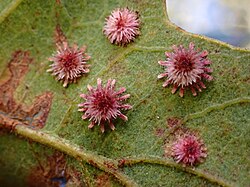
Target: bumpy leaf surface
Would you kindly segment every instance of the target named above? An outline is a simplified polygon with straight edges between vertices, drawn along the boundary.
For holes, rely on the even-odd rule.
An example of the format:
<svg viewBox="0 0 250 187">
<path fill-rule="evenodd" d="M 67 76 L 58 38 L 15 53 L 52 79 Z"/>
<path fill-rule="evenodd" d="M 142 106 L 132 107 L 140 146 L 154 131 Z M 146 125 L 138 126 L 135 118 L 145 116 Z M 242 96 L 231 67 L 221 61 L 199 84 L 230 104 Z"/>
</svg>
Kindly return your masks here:
<svg viewBox="0 0 250 187">
<path fill-rule="evenodd" d="M 167 18 L 164 0 L 137 0 L 73 0 L 42 1 L 36 0 L 6 0 L 0 2 L 0 84 L 1 88 L 0 93 L 0 180 L 1 186 L 57 186 L 56 178 L 66 179 L 67 186 L 219 186 L 249 186 L 250 124 L 250 55 L 249 51 L 237 48 L 200 36 L 190 34 L 173 25 Z M 163 80 L 157 80 L 157 75 L 164 71 L 157 62 L 165 59 L 164 51 L 170 51 L 173 44 L 187 45 L 193 41 L 198 48 L 209 51 L 209 57 L 212 63 L 214 82 L 206 83 L 207 89 L 194 98 L 188 91 L 183 98 L 171 94 L 171 88 L 162 88 Z M 87 91 L 86 84 L 95 85 L 98 77 L 106 81 L 110 78 L 118 80 L 118 87 L 125 86 L 131 97 L 128 101 L 134 108 L 126 113 L 129 119 L 126 123 L 119 119 L 115 121 L 116 131 L 107 130 L 103 135 L 96 126 L 92 131 L 87 128 L 89 121 L 81 119 L 81 113 L 77 111 L 77 104 L 82 101 L 79 94 Z M 91 57 L 91 72 L 66 88 L 46 72 L 50 63 L 48 59 L 56 49 L 55 43 L 65 37 L 71 43 L 87 46 L 87 52 Z M 174 134 L 167 126 L 167 122 L 178 118 L 182 127 L 199 134 L 207 146 L 208 156 L 205 162 L 194 169 L 175 164 L 171 157 L 166 156 L 165 149 L 171 144 Z M 102 32 L 105 18 L 116 7 L 128 7 L 139 12 L 141 21 L 141 34 L 133 43 L 123 47 L 111 45 Z"/>
</svg>

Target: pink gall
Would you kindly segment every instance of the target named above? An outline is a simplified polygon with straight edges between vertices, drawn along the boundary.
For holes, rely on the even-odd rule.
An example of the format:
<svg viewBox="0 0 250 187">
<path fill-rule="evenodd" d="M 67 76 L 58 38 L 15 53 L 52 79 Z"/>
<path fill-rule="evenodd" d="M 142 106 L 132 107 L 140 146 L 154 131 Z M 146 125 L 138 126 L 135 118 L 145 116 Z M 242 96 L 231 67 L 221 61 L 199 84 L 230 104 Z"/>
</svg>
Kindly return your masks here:
<svg viewBox="0 0 250 187">
<path fill-rule="evenodd" d="M 204 161 L 204 160 L 207 156 L 207 150 L 202 140 L 194 135 L 190 134 L 186 135 L 183 135 L 179 137 L 177 141 L 173 143 L 172 148 L 172 156 L 177 163 L 181 163 L 186 166 L 193 166 L 199 163 Z"/>
<path fill-rule="evenodd" d="M 166 52 L 165 54 L 167 58 L 166 61 L 159 61 L 158 63 L 166 68 L 164 73 L 158 75 L 158 80 L 165 77 L 168 79 L 164 82 L 163 87 L 173 84 L 172 93 L 173 94 L 180 88 L 179 96 L 183 97 L 185 90 L 189 88 L 194 96 L 198 95 L 197 94 L 196 90 L 201 91 L 206 88 L 203 82 L 204 79 L 210 81 L 214 78 L 208 74 L 213 71 L 208 67 L 212 62 L 207 59 L 208 51 L 199 52 L 199 50 L 195 50 L 195 45 L 191 42 L 188 49 L 184 48 L 181 44 L 179 47 L 173 46 L 174 52 Z"/>
<path fill-rule="evenodd" d="M 103 31 L 106 36 L 110 41 L 110 42 L 115 44 L 118 45 L 125 45 L 131 42 L 132 41 L 140 34 L 139 29 L 140 23 L 138 13 L 132 11 L 127 8 L 119 8 L 111 12 L 111 15 L 106 18 L 105 27 L 104 25 Z"/>
<path fill-rule="evenodd" d="M 50 65 L 50 69 L 46 71 L 48 72 L 52 72 L 52 76 L 56 76 L 56 80 L 62 81 L 63 83 L 63 87 L 68 87 L 66 86 L 70 83 L 75 83 L 77 79 L 78 78 L 84 74 L 89 72 L 89 67 L 91 66 L 86 63 L 90 58 L 90 56 L 89 56 L 85 53 L 86 47 L 83 47 L 79 49 L 77 45 L 75 44 L 74 43 L 73 47 L 68 46 L 68 42 L 63 42 L 63 44 L 61 45 L 57 45 L 58 49 L 56 54 L 49 58 L 49 62 L 50 61 L 54 62 Z"/>
<path fill-rule="evenodd" d="M 129 119 L 123 114 L 122 114 L 121 110 L 127 110 L 132 108 L 132 106 L 128 104 L 124 104 L 124 101 L 130 97 L 129 93 L 125 95 L 120 95 L 126 91 L 125 87 L 120 88 L 117 92 L 115 89 L 116 80 L 111 80 L 110 78 L 107 82 L 106 86 L 103 86 L 102 83 L 101 79 L 97 78 L 97 87 L 95 88 L 89 85 L 87 86 L 88 90 L 88 94 L 81 94 L 80 97 L 81 97 L 86 101 L 78 105 L 79 109 L 79 111 L 84 112 L 82 119 L 89 119 L 91 122 L 88 127 L 88 128 L 92 128 L 96 125 L 100 126 L 102 134 L 105 130 L 105 123 L 108 123 L 109 127 L 114 131 L 115 127 L 113 123 L 113 119 L 114 120 L 118 117 L 126 121 Z"/>
</svg>

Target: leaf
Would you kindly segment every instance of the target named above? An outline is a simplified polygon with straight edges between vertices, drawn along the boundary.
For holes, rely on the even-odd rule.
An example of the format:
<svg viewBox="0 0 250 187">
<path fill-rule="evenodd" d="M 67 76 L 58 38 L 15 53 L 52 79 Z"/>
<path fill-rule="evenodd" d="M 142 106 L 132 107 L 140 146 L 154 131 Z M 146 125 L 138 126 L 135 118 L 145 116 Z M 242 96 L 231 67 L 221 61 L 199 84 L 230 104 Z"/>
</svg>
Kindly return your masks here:
<svg viewBox="0 0 250 187">
<path fill-rule="evenodd" d="M 133 0 L 127 1 L 116 1 L 112 0 L 96 1 L 65 0 L 49 1 L 8 0 L 0 2 L 0 28 L 1 38 L 0 65 L 1 69 L 0 118 L 1 125 L 0 144 L 0 181 L 5 186 L 49 186 L 61 183 L 67 179 L 68 186 L 190 186 L 249 186 L 249 140 L 250 88 L 249 84 L 250 56 L 249 51 L 231 46 L 211 39 L 185 32 L 171 23 L 167 18 L 164 1 Z M 188 91 L 183 98 L 171 94 L 171 88 L 162 88 L 162 81 L 157 79 L 157 75 L 163 71 L 156 61 L 165 59 L 164 51 L 170 51 L 173 44 L 187 45 L 193 41 L 198 48 L 209 51 L 209 58 L 212 62 L 214 82 L 206 83 L 207 89 L 194 98 Z M 111 78 L 118 80 L 118 87 L 124 85 L 131 96 L 129 103 L 133 105 L 133 109 L 127 112 L 128 121 L 116 120 L 116 131 L 103 133 L 97 127 L 90 131 L 87 127 L 89 122 L 81 120 L 81 113 L 77 111 L 77 104 L 81 102 L 79 94 L 85 92 L 87 84 L 95 85 L 98 77 L 104 80 Z M 46 71 L 49 67 L 48 57 L 55 52 L 55 29 L 60 28 L 70 43 L 76 43 L 87 46 L 87 52 L 91 57 L 91 72 L 76 83 L 64 88 Z M 167 120 L 178 119 L 182 121 L 182 126 L 199 134 L 208 148 L 208 156 L 205 162 L 195 168 L 184 167 L 176 163 L 170 158 L 164 157 L 164 150 L 174 136 L 167 127 Z M 126 47 L 111 45 L 101 32 L 105 18 L 116 7 L 128 7 L 139 12 L 142 23 L 141 34 L 134 42 Z"/>
</svg>

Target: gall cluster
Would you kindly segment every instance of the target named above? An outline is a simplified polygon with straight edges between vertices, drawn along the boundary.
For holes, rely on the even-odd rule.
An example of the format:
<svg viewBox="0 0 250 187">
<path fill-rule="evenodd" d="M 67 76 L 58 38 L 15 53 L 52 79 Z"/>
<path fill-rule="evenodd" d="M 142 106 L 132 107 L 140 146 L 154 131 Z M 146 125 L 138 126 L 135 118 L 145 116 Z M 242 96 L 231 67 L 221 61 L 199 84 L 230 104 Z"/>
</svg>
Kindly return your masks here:
<svg viewBox="0 0 250 187">
<path fill-rule="evenodd" d="M 214 78 L 210 74 L 213 70 L 209 67 L 212 62 L 208 58 L 208 52 L 196 50 L 194 44 L 190 43 L 187 49 L 181 45 L 172 47 L 173 52 L 165 52 L 166 60 L 157 62 L 164 67 L 164 72 L 158 75 L 158 79 L 164 78 L 163 88 L 172 85 L 172 94 L 179 90 L 180 97 L 183 97 L 186 90 L 191 90 L 193 96 L 197 96 L 197 91 L 200 92 L 206 88 L 204 81 L 210 81 Z M 131 109 L 132 105 L 125 103 L 131 94 L 124 94 L 127 88 L 123 87 L 115 89 L 116 83 L 116 79 L 109 79 L 106 84 L 102 84 L 102 80 L 98 77 L 96 87 L 87 86 L 88 92 L 79 96 L 85 101 L 78 105 L 80 113 L 82 112 L 82 119 L 90 121 L 88 128 L 92 128 L 99 125 L 102 134 L 107 126 L 112 130 L 116 129 L 114 121 L 118 118 L 127 121 L 127 117 L 122 111 Z M 88 62 L 91 57 L 85 52 L 87 47 L 80 47 L 76 44 L 70 45 L 66 40 L 57 45 L 57 51 L 49 59 L 52 63 L 47 71 L 52 73 L 56 80 L 61 81 L 65 88 L 71 83 L 76 83 L 77 79 L 86 74 L 90 71 Z M 125 8 L 116 8 L 106 19 L 103 29 L 103 33 L 111 43 L 120 46 L 125 46 L 135 40 L 140 34 L 140 22 L 138 12 Z M 171 149 L 173 159 L 178 163 L 188 166 L 193 166 L 203 161 L 207 155 L 206 148 L 202 140 L 194 135 L 187 134 L 178 138 L 173 144 Z"/>
</svg>

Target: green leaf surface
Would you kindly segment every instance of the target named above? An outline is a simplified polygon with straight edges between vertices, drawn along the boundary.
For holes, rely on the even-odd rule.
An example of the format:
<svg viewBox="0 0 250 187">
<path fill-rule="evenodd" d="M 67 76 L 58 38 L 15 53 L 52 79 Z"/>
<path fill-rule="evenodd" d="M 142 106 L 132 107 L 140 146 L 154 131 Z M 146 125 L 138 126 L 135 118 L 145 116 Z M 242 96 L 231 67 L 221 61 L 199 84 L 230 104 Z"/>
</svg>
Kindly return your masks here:
<svg viewBox="0 0 250 187">
<path fill-rule="evenodd" d="M 64 153 L 65 166 L 68 179 L 67 186 L 220 186 L 249 186 L 250 124 L 250 55 L 249 51 L 241 49 L 210 39 L 185 32 L 171 23 L 167 18 L 165 1 L 161 0 L 118 0 L 63 0 L 53 1 L 25 0 L 5 0 L 0 2 L 0 76 L 1 84 L 9 77 L 8 66 L 12 53 L 18 50 L 29 51 L 32 62 L 29 66 L 29 71 L 21 79 L 19 84 L 13 93 L 15 101 L 23 106 L 31 106 L 39 95 L 49 92 L 53 94 L 52 105 L 44 128 L 37 130 L 21 124 L 22 120 L 18 119 L 18 125 L 9 132 L 2 130 L 0 136 L 0 183 L 4 186 L 40 186 L 42 180 L 49 180 L 42 185 L 49 185 L 51 175 L 47 174 L 57 166 L 52 164 L 52 156 L 59 151 Z M 172 95 L 170 87 L 162 88 L 163 81 L 156 78 L 163 70 L 157 62 L 165 59 L 164 51 L 170 51 L 173 44 L 188 46 L 189 42 L 194 42 L 198 48 L 209 51 L 209 58 L 212 62 L 214 81 L 206 83 L 207 89 L 194 98 L 188 90 L 183 99 L 176 94 Z M 77 104 L 82 101 L 78 94 L 86 93 L 88 84 L 95 86 L 98 77 L 106 82 L 109 78 L 116 79 L 118 87 L 125 86 L 131 97 L 128 101 L 134 108 L 126 113 L 129 119 L 126 123 L 119 119 L 115 121 L 116 131 L 107 129 L 103 135 L 97 126 L 92 131 L 87 128 L 89 121 L 80 119 L 82 114 L 78 111 Z M 87 52 L 91 57 L 91 71 L 87 76 L 83 76 L 76 84 L 70 84 L 66 89 L 47 72 L 50 63 L 48 59 L 56 49 L 54 36 L 55 28 L 59 25 L 70 43 L 76 43 L 87 46 Z M 180 119 L 184 127 L 199 134 L 204 141 L 208 149 L 208 156 L 205 162 L 194 168 L 184 167 L 176 163 L 169 157 L 164 157 L 164 149 L 173 136 L 167 126 L 167 120 L 174 117 Z M 112 10 L 118 7 L 128 7 L 139 12 L 141 23 L 141 34 L 134 42 L 126 47 L 115 46 L 109 43 L 102 33 L 105 17 L 109 15 Z M 156 135 L 159 129 L 163 131 L 162 135 Z M 118 163 L 125 159 L 125 166 Z M 0 115 L 8 115 L 1 110 Z M 4 130 L 3 120 L 1 125 Z"/>
</svg>

